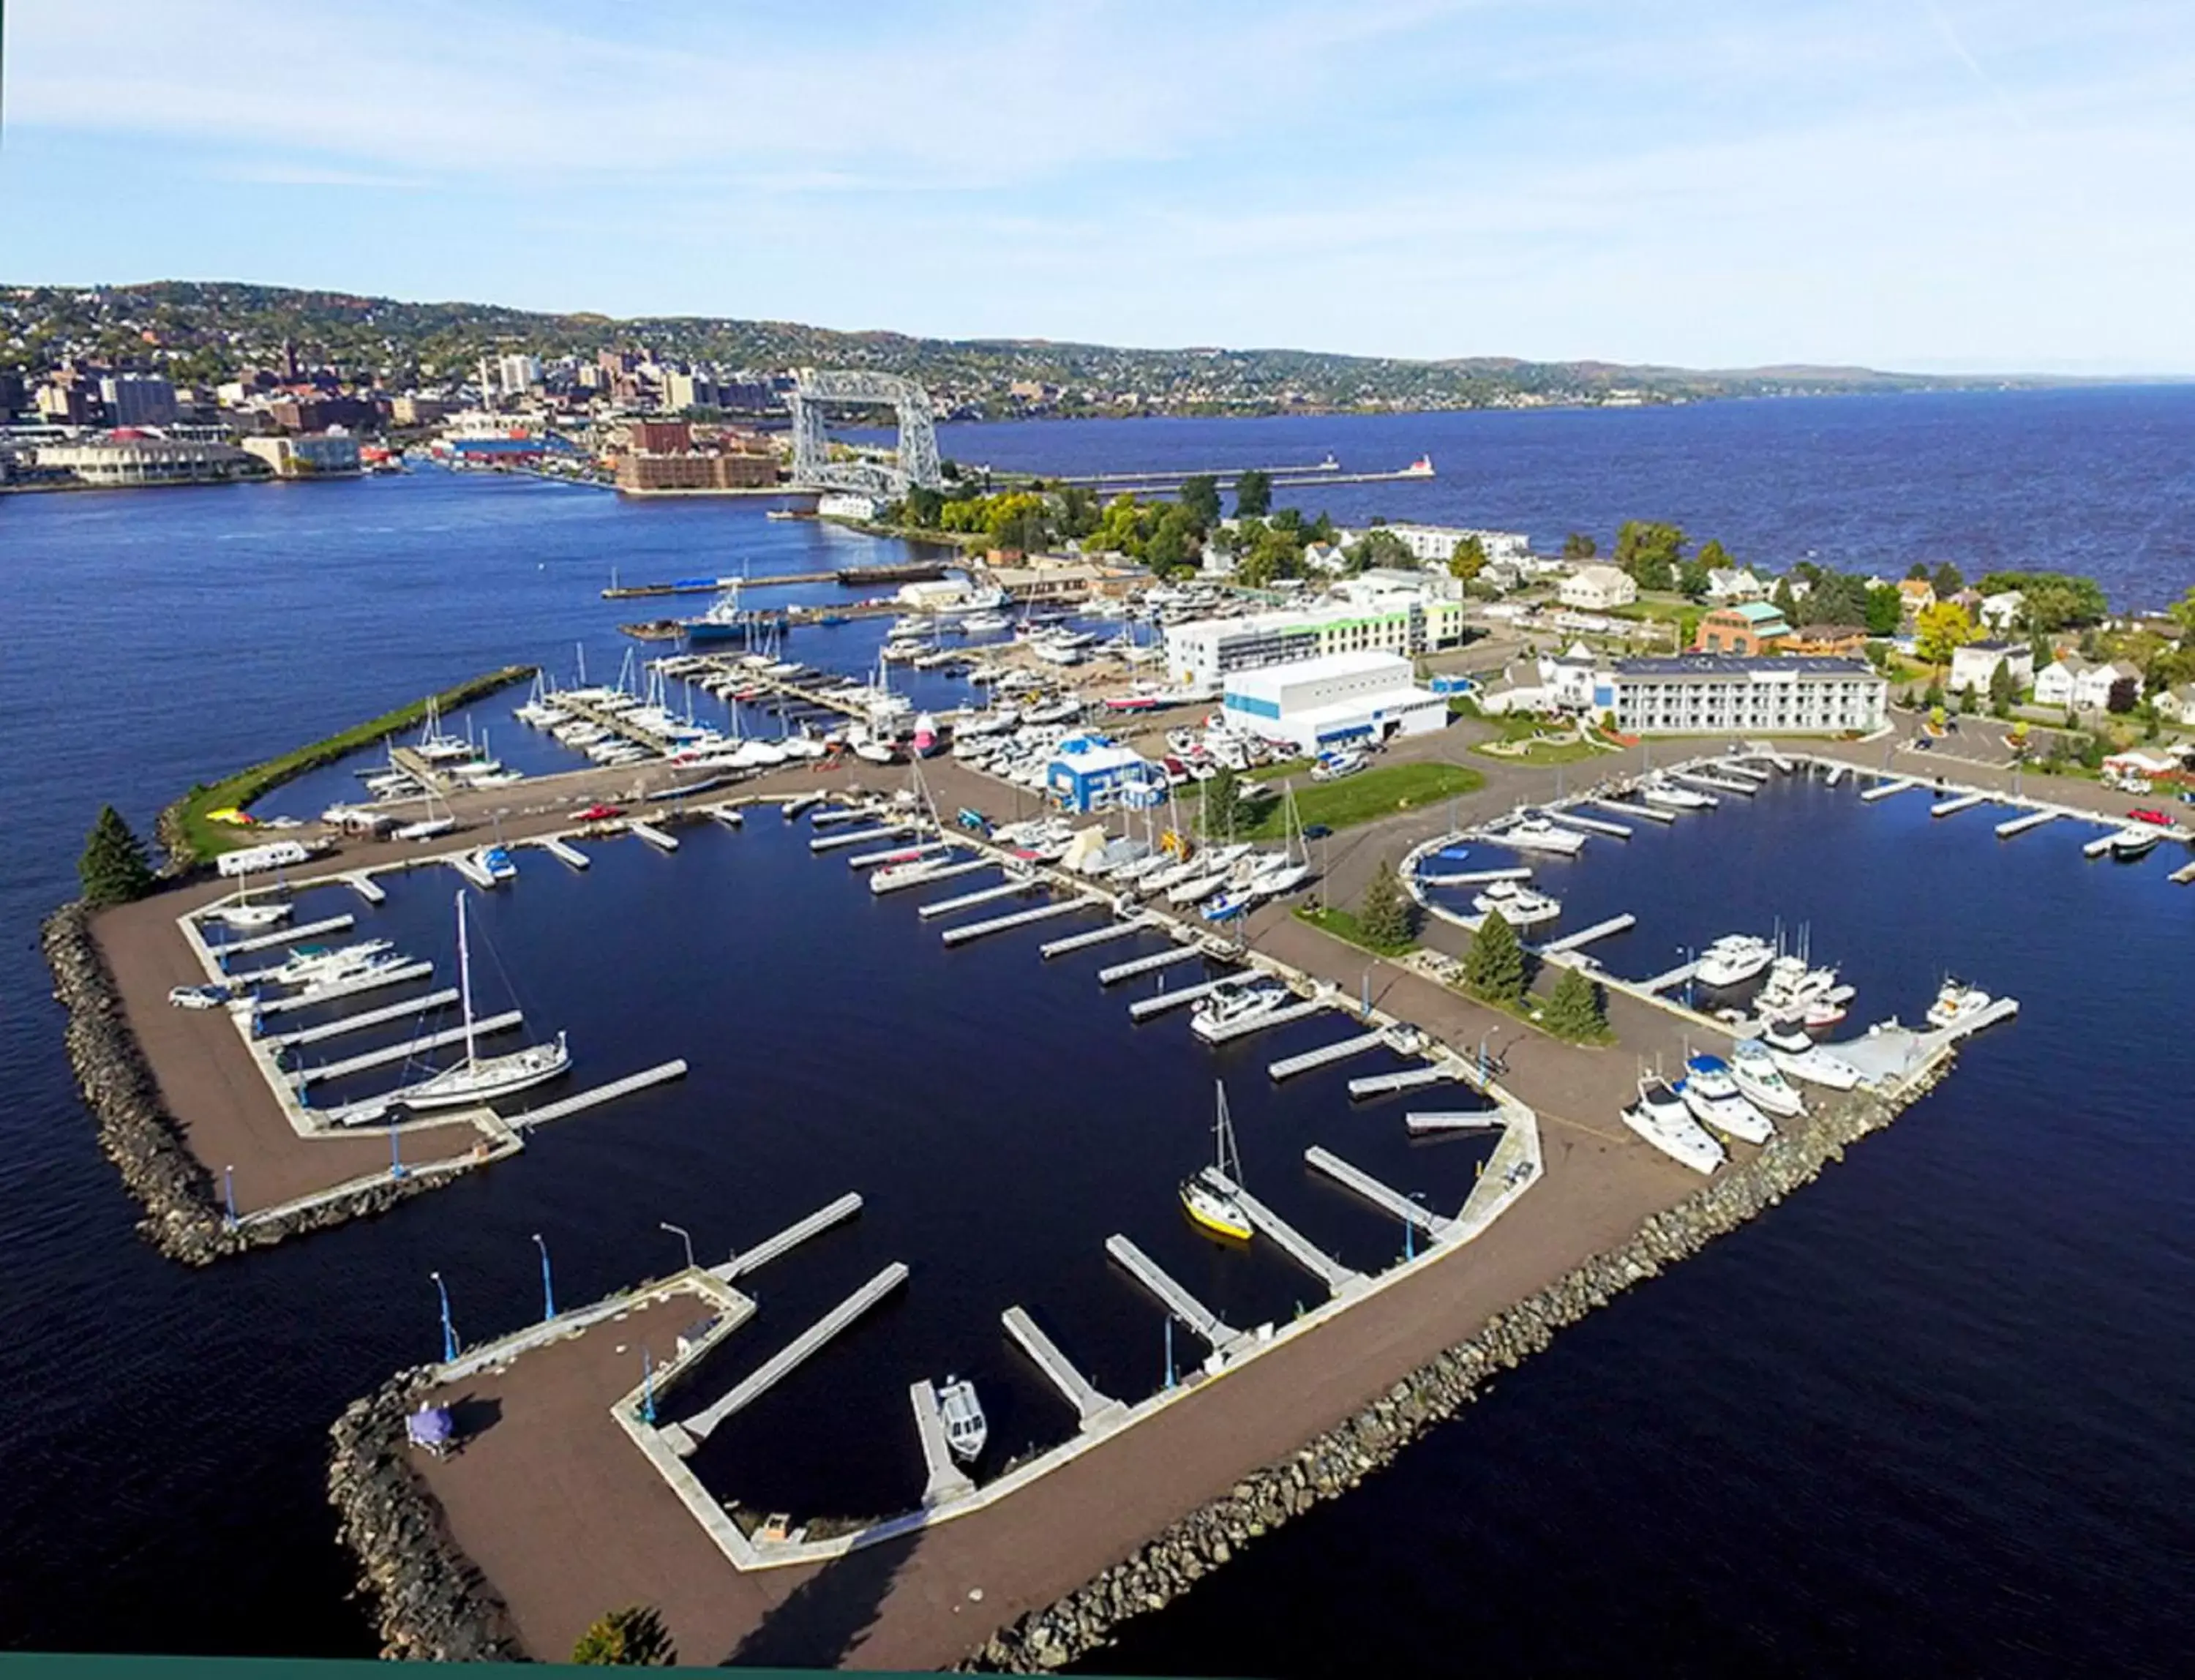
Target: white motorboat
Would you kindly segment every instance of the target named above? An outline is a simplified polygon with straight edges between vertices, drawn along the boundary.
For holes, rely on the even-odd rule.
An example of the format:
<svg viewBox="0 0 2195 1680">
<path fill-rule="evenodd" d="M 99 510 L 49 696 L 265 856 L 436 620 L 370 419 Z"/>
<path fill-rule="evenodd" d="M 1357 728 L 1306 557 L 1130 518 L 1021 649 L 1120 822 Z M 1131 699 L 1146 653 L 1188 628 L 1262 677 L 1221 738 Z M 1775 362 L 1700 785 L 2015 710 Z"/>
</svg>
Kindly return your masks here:
<svg viewBox="0 0 2195 1680">
<path fill-rule="evenodd" d="M 980 1457 L 988 1439 L 988 1423 L 971 1381 L 949 1377 L 937 1394 L 948 1448 L 955 1458 L 966 1464 Z"/>
<path fill-rule="evenodd" d="M 857 743 L 853 749 L 856 755 L 867 762 L 881 765 L 889 765 L 894 761 L 894 753 L 890 746 L 874 740 L 867 740 Z"/>
<path fill-rule="evenodd" d="M 1687 1058 L 1685 1076 L 1676 1088 L 1693 1116 L 1714 1132 L 1756 1146 L 1766 1144 L 1773 1134 L 1773 1126 L 1740 1090 L 1730 1065 L 1720 1057 L 1701 1053 Z"/>
<path fill-rule="evenodd" d="M 1741 1093 L 1757 1108 L 1772 1116 L 1795 1117 L 1804 1113 L 1804 1102 L 1800 1094 L 1784 1077 L 1769 1046 L 1758 1039 L 1746 1039 L 1734 1045 L 1730 1062 L 1731 1075 Z"/>
<path fill-rule="evenodd" d="M 2161 831 L 2153 826 L 2131 825 L 2119 829 L 2111 836 L 2111 852 L 2115 858 L 2131 861 L 2141 857 L 2155 846 L 2161 836 Z"/>
<path fill-rule="evenodd" d="M 1636 790 L 1639 798 L 1648 804 L 1668 809 L 1697 810 L 1712 806 L 1717 803 L 1712 795 L 1679 784 L 1664 776 L 1654 776 L 1641 782 Z"/>
<path fill-rule="evenodd" d="M 571 1064 L 565 1035 L 561 1031 L 553 1042 L 534 1044 L 509 1054 L 483 1057 L 477 1053 L 470 978 L 470 954 L 464 892 L 456 895 L 460 1000 L 464 1032 L 464 1058 L 454 1065 L 395 1094 L 390 1102 L 408 1107 L 429 1109 L 481 1104 L 535 1087 L 562 1075 Z"/>
<path fill-rule="evenodd" d="M 1558 900 L 1516 881 L 1501 880 L 1489 883 L 1473 898 L 1473 907 L 1483 916 L 1497 910 L 1512 927 L 1529 927 L 1557 919 L 1562 911 Z"/>
<path fill-rule="evenodd" d="M 1722 1146 L 1695 1120 L 1683 1098 L 1662 1079 L 1644 1077 L 1639 1082 L 1638 1102 L 1622 1110 L 1622 1121 L 1640 1138 L 1675 1161 L 1704 1175 L 1712 1174 L 1726 1158 Z"/>
<path fill-rule="evenodd" d="M 1841 1091 L 1853 1089 L 1860 1082 L 1859 1069 L 1813 1042 L 1795 1023 L 1775 1023 L 1765 1029 L 1761 1037 L 1778 1068 L 1789 1077 Z"/>
<path fill-rule="evenodd" d="M 385 939 L 370 939 L 336 947 L 312 944 L 291 948 L 282 962 L 245 977 L 253 982 L 300 985 L 353 977 L 366 971 L 393 950 L 392 942 Z"/>
<path fill-rule="evenodd" d="M 206 920 L 219 921 L 233 929 L 262 929 L 273 927 L 287 919 L 291 915 L 291 906 L 287 901 L 263 901 L 256 904 L 241 901 L 235 904 L 216 907 L 207 913 Z"/>
<path fill-rule="evenodd" d="M 516 879 L 519 870 L 509 851 L 499 843 L 481 848 L 471 854 L 473 863 L 493 885 Z"/>
<path fill-rule="evenodd" d="M 1573 857 L 1581 851 L 1586 844 L 1586 836 L 1581 832 L 1560 826 L 1541 817 L 1530 817 L 1492 834 L 1489 837 L 1514 849 Z"/>
<path fill-rule="evenodd" d="M 1293 1000 L 1287 988 L 1268 979 L 1245 976 L 1221 981 L 1216 990 L 1192 1005 L 1191 1031 L 1206 1042 L 1218 1042 L 1233 1031 L 1278 1012 Z"/>
<path fill-rule="evenodd" d="M 1957 980 L 1947 978 L 1936 997 L 1925 1013 L 1929 1025 L 1939 1029 L 1950 1029 L 1962 1025 L 1986 1011 L 1994 1001 L 1990 995 L 1979 989 L 1964 985 Z"/>
<path fill-rule="evenodd" d="M 1767 942 L 1752 935 L 1735 934 L 1720 937 L 1702 951 L 1694 976 L 1701 985 L 1719 989 L 1739 985 L 1764 972 L 1775 959 L 1775 950 Z"/>
<path fill-rule="evenodd" d="M 441 837 L 454 831 L 458 824 L 452 815 L 438 817 L 430 817 L 400 827 L 394 830 L 394 838 L 405 840 L 423 841 Z"/>
</svg>

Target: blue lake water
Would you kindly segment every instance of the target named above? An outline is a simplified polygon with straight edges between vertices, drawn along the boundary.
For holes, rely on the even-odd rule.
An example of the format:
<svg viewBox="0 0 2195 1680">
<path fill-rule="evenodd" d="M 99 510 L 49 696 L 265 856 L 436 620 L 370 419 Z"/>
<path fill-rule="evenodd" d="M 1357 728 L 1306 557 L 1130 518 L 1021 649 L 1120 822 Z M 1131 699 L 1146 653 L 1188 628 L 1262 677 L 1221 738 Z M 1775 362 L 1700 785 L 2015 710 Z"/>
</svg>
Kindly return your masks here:
<svg viewBox="0 0 2195 1680">
<path fill-rule="evenodd" d="M 879 901 L 775 819 L 696 837 L 674 857 L 608 845 L 584 878 L 533 857 L 514 892 L 475 904 L 531 1019 L 568 1027 L 586 1076 L 688 1055 L 688 1081 L 551 1129 L 521 1160 L 365 1223 L 196 1273 L 153 1257 L 74 1097 L 32 937 L 102 799 L 143 824 L 175 790 L 512 660 L 615 671 L 619 622 L 664 609 L 598 598 L 609 580 L 832 567 L 897 557 L 895 546 L 703 502 L 636 506 L 562 486 L 429 475 L 358 483 L 0 499 L 0 778 L 13 823 L 2 1011 L 0 1379 L 10 1521 L 0 1526 L 0 1640 L 36 1647 L 363 1654 L 372 1648 L 321 1496 L 325 1428 L 347 1400 L 436 1348 L 429 1268 L 444 1270 L 469 1337 L 522 1324 L 539 1306 L 531 1232 L 548 1236 L 567 1302 L 675 1261 L 669 1218 L 721 1253 L 853 1186 L 871 1198 L 862 1221 L 760 1275 L 765 1315 L 710 1368 L 713 1389 L 890 1257 L 916 1265 L 906 1296 L 710 1444 L 699 1467 L 721 1489 L 777 1509 L 896 1503 L 916 1470 L 903 1394 L 912 1376 L 968 1371 L 992 1394 L 1000 1454 L 1057 1437 L 1066 1421 L 996 1336 L 998 1310 L 1021 1299 L 1109 1386 L 1143 1394 L 1163 1374 L 1158 1316 L 1103 1259 L 1103 1235 L 1123 1228 L 1233 1313 L 1284 1315 L 1309 1280 L 1199 1244 L 1172 1213 L 1172 1181 L 1201 1158 L 1214 1069 L 1228 1074 L 1251 1178 L 1359 1264 L 1379 1264 L 1398 1235 L 1293 1165 L 1312 1137 L 1439 1201 L 1460 1199 L 1475 1156 L 1403 1146 L 1391 1105 L 1351 1112 L 1334 1073 L 1270 1088 L 1262 1064 L 1335 1031 L 1293 1028 L 1215 1059 L 1176 1019 L 1136 1030 L 1090 976 L 1130 944 L 1039 965 L 1034 929 L 947 953 L 905 898 Z M 2195 892 L 2165 884 L 2163 863 L 2085 863 L 2068 828 L 1996 842 L 1980 811 L 1931 824 L 1919 794 L 1863 806 L 1852 791 L 1788 787 L 1541 871 L 1574 926 L 1628 909 L 1642 924 L 1602 949 L 1619 973 L 1648 974 L 1716 932 L 1800 922 L 1861 990 L 1855 1019 L 1919 1013 L 1943 970 L 2023 998 L 2023 1015 L 1972 1045 L 1950 1082 L 1783 1208 L 1584 1325 L 1357 1494 L 1269 1538 L 1103 1660 L 1148 1671 L 1311 1673 L 1473 1659 L 1504 1670 L 1727 1663 L 1836 1670 L 2177 1666 L 2195 1473 L 2191 1016 Z M 1441 479 L 1324 493 L 1311 506 L 1561 532 L 1664 516 L 1771 564 L 1812 549 L 1846 564 L 2027 561 L 2099 574 L 2123 602 L 2165 600 L 2195 581 L 2195 393 L 2138 390 L 1716 405 L 1671 411 L 950 428 L 948 454 L 1046 470 L 1317 459 L 1376 468 L 1431 449 Z M 360 928 L 446 957 L 450 881 L 411 878 Z M 861 670 L 880 627 L 853 625 L 797 638 L 793 656 Z M 478 708 L 500 755 L 528 749 L 507 696 Z"/>
</svg>

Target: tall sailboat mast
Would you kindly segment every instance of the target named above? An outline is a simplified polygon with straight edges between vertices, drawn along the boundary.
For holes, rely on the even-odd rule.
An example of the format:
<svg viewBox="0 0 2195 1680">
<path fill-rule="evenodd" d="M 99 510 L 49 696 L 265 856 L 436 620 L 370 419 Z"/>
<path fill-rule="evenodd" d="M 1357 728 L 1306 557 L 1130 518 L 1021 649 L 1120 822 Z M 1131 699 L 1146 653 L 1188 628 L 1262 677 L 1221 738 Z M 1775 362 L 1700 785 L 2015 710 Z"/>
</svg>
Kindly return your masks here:
<svg viewBox="0 0 2195 1680">
<path fill-rule="evenodd" d="M 470 984 L 470 963 L 464 893 L 461 888 L 456 896 L 458 948 L 465 1063 L 470 1066 L 475 1059 L 475 1024 Z"/>
</svg>

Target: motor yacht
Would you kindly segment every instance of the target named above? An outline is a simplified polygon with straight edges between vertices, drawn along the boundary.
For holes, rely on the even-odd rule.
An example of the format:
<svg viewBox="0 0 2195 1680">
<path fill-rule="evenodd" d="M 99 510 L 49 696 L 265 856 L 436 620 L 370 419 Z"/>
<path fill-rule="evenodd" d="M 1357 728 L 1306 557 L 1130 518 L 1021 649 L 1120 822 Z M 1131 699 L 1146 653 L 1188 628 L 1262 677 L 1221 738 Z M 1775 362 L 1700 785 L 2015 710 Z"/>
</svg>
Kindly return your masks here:
<svg viewBox="0 0 2195 1680">
<path fill-rule="evenodd" d="M 2161 837 L 2161 831 L 2154 827 L 2127 826 L 2111 835 L 2111 852 L 2115 858 L 2128 861 L 2138 859 L 2152 849 Z"/>
<path fill-rule="evenodd" d="M 1636 790 L 1639 798 L 1647 804 L 1675 810 L 1697 810 L 1713 806 L 1716 802 L 1712 795 L 1685 787 L 1662 776 L 1652 776 L 1640 782 Z"/>
<path fill-rule="evenodd" d="M 1530 927 L 1557 919 L 1562 911 L 1558 899 L 1513 880 L 1500 880 L 1489 883 L 1472 899 L 1473 907 L 1483 916 L 1497 910 L 1512 927 Z"/>
<path fill-rule="evenodd" d="M 949 1377 L 937 1395 L 948 1448 L 955 1458 L 966 1464 L 979 1458 L 988 1440 L 988 1423 L 971 1381 Z"/>
<path fill-rule="evenodd" d="M 1771 1053 L 1777 1066 L 1789 1077 L 1841 1091 L 1853 1089 L 1861 1079 L 1858 1069 L 1812 1041 L 1798 1023 L 1773 1022 L 1762 1031 L 1761 1041 Z"/>
<path fill-rule="evenodd" d="M 1773 1126 L 1740 1090 L 1731 1065 L 1720 1057 L 1701 1053 L 1687 1058 L 1685 1075 L 1676 1088 L 1692 1115 L 1714 1132 L 1754 1145 L 1765 1145 L 1773 1134 Z"/>
<path fill-rule="evenodd" d="M 1513 823 L 1490 836 L 1501 843 L 1520 851 L 1546 852 L 1566 857 L 1577 855 L 1586 845 L 1586 835 L 1576 830 L 1564 828 L 1535 815 Z"/>
<path fill-rule="evenodd" d="M 1986 1011 L 1994 1001 L 1990 995 L 1978 988 L 1970 987 L 1947 977 L 1937 996 L 1926 1011 L 1926 1019 L 1931 1026 L 1943 1030 L 1962 1025 Z"/>
<path fill-rule="evenodd" d="M 1696 1121 L 1682 1096 L 1662 1079 L 1647 1076 L 1639 1079 L 1638 1101 L 1622 1110 L 1622 1121 L 1640 1138 L 1671 1158 L 1703 1175 L 1710 1175 L 1726 1160 L 1723 1146 Z"/>
<path fill-rule="evenodd" d="M 1279 1011 L 1291 1002 L 1291 995 L 1284 986 L 1268 979 L 1243 976 L 1221 981 L 1216 989 L 1192 1006 L 1191 1031 L 1205 1042 L 1218 1042 L 1232 1031 Z"/>
<path fill-rule="evenodd" d="M 1804 1113 L 1804 1101 L 1799 1092 L 1785 1079 L 1771 1048 L 1759 1039 L 1747 1039 L 1735 1044 L 1730 1060 L 1730 1074 L 1742 1094 L 1758 1109 L 1767 1114 L 1789 1117 Z"/>
<path fill-rule="evenodd" d="M 1740 985 L 1766 970 L 1776 957 L 1774 950 L 1766 941 L 1749 934 L 1735 934 L 1720 937 L 1702 951 L 1694 976 L 1701 985 L 1719 989 Z"/>
</svg>

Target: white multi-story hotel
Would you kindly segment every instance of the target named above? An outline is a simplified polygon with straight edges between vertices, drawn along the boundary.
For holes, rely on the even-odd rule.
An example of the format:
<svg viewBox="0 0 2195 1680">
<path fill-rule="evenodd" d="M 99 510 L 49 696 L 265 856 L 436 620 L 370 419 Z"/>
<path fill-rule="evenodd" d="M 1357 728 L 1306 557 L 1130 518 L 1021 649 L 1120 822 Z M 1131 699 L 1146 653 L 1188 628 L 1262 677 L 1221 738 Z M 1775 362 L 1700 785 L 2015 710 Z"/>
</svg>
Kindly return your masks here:
<svg viewBox="0 0 2195 1680">
<path fill-rule="evenodd" d="M 1369 534 L 1371 528 L 1384 528 L 1402 542 L 1421 564 L 1446 566 L 1461 543 L 1472 538 L 1478 539 L 1488 563 L 1518 563 L 1530 558 L 1530 541 L 1528 534 L 1405 522 L 1351 532 L 1346 534 L 1351 540 Z"/>
<path fill-rule="evenodd" d="M 1880 727 L 1885 720 L 1888 682 L 1864 662 L 1826 657 L 1696 655 L 1618 660 L 1593 678 L 1593 710 L 1612 714 L 1618 730 L 1633 734 L 1739 734 L 1866 732 Z"/>
<path fill-rule="evenodd" d="M 1419 589 L 1406 592 L 1359 589 L 1359 601 L 1333 600 L 1312 608 L 1184 622 L 1166 628 L 1166 661 L 1170 681 L 1198 692 L 1216 693 L 1232 673 L 1341 654 L 1375 652 L 1408 656 L 1456 644 L 1463 635 L 1463 603 Z"/>
</svg>

